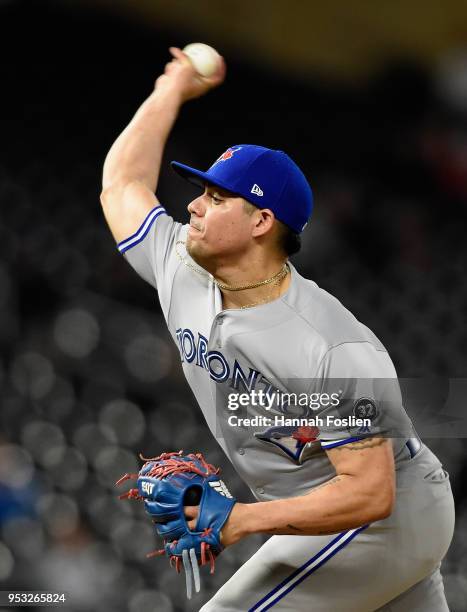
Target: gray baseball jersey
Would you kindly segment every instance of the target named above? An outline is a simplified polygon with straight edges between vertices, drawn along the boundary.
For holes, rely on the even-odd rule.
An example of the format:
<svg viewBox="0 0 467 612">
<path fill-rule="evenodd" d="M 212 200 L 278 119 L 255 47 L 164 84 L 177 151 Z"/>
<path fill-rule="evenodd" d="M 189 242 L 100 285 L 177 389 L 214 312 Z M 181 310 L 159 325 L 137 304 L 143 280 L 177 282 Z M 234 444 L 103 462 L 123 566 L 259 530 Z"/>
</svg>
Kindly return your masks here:
<svg viewBox="0 0 467 612">
<path fill-rule="evenodd" d="M 332 536 L 275 536 L 227 583 L 203 610 L 279 609 L 292 610 L 312 609 L 317 610 L 376 610 L 422 580 L 430 581 L 430 588 L 436 596 L 431 610 L 439 610 L 443 596 L 438 567 L 452 534 L 452 500 L 448 479 L 435 456 L 420 442 L 404 410 L 394 367 L 384 346 L 370 330 L 358 321 L 340 302 L 311 281 L 302 277 L 290 263 L 291 281 L 287 292 L 276 300 L 246 309 L 222 309 L 222 296 L 213 278 L 190 258 L 184 247 L 188 226 L 174 222 L 161 205 L 152 209 L 137 232 L 117 246 L 138 274 L 156 288 L 168 329 L 179 349 L 183 371 L 210 428 L 237 471 L 259 501 L 302 495 L 336 475 L 325 451 L 377 432 L 392 436 L 397 473 L 407 473 L 405 466 L 414 461 L 444 484 L 443 510 L 447 527 L 440 534 L 436 552 L 420 550 L 421 559 L 430 554 L 430 563 L 402 575 L 391 567 L 384 574 L 390 585 L 374 596 L 345 593 L 345 604 L 339 600 L 330 605 L 331 584 L 322 579 L 326 573 L 321 569 L 320 589 L 307 578 L 326 562 L 346 567 L 347 554 L 357 557 L 365 581 L 361 547 L 367 539 L 379 543 L 365 559 L 371 568 L 384 548 L 401 545 L 386 534 L 401 531 L 394 513 L 387 521 L 387 532 L 371 525 Z M 410 507 L 400 495 L 397 504 L 407 528 Z M 435 513 L 439 510 L 427 491 L 417 499 Z M 285 549 L 290 549 L 288 565 L 279 556 L 275 570 L 273 550 Z M 354 553 L 335 554 L 345 547 Z M 239 585 L 245 599 L 238 600 Z M 263 571 L 266 557 L 270 572 Z M 410 543 L 410 534 L 404 533 L 405 542 Z"/>
</svg>

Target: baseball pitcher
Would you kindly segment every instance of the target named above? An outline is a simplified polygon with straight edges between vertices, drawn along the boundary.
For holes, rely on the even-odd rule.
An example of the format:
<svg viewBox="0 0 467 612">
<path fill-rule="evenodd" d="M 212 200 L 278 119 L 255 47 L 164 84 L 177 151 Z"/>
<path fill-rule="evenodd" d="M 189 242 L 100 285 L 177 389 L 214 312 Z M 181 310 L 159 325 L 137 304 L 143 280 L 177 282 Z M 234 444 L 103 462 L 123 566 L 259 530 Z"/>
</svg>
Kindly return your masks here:
<svg viewBox="0 0 467 612">
<path fill-rule="evenodd" d="M 184 568 L 188 594 L 199 589 L 205 564 L 213 570 L 221 551 L 253 533 L 270 534 L 270 538 L 202 608 L 203 612 L 267 611 L 362 612 L 448 611 L 439 567 L 453 535 L 454 507 L 449 478 L 437 458 L 419 438 L 404 410 L 393 364 L 381 341 L 336 299 L 299 273 L 288 258 L 300 248 L 300 236 L 311 216 L 313 205 L 312 191 L 302 171 L 286 153 L 250 144 L 230 145 L 205 172 L 174 161 L 171 166 L 180 176 L 201 186 L 201 195 L 188 204 L 188 223 L 176 223 L 155 195 L 164 147 L 182 105 L 224 82 L 225 63 L 213 77 L 200 77 L 182 50 L 171 48 L 172 59 L 155 83 L 155 88 L 111 148 L 104 164 L 102 202 L 105 217 L 120 251 L 137 273 L 157 290 L 167 326 L 179 350 L 183 371 L 211 430 L 238 473 L 254 493 L 256 503 L 242 503 L 232 497 L 217 468 L 209 464 L 202 454 L 169 449 L 157 457 L 148 458 L 135 476 L 138 485 L 123 495 L 142 500 L 164 542 L 160 551 L 181 572 Z"/>
</svg>

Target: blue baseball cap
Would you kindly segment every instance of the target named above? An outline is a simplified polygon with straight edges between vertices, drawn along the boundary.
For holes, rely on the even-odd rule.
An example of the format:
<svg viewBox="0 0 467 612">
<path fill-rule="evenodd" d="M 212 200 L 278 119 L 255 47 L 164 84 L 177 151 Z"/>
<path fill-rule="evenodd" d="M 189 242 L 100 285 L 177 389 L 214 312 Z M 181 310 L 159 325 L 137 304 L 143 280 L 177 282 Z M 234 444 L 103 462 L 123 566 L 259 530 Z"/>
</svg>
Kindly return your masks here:
<svg viewBox="0 0 467 612">
<path fill-rule="evenodd" d="M 285 224 L 297 234 L 302 232 L 309 220 L 313 206 L 313 196 L 310 186 L 301 170 L 290 157 L 283 152 L 255 145 L 243 144 L 230 147 L 218 158 L 206 172 L 201 171 L 175 161 L 171 161 L 172 168 L 184 178 L 198 185 L 212 184 L 242 197 L 259 208 L 267 208 L 273 211 L 276 218 Z"/>
</svg>

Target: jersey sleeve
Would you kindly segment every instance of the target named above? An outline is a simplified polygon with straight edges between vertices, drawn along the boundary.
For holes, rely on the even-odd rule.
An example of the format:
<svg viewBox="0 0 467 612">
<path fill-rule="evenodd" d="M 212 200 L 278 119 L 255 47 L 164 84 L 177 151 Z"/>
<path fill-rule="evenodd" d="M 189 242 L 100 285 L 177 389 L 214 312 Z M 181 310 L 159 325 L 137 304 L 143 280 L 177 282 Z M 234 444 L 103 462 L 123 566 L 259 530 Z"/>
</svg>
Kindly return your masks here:
<svg viewBox="0 0 467 612">
<path fill-rule="evenodd" d="M 137 273 L 160 292 L 170 288 L 176 268 L 180 261 L 176 255 L 176 243 L 179 238 L 183 225 L 174 221 L 162 206 L 158 205 L 150 211 L 136 232 L 124 240 L 118 243 L 117 247 Z"/>
<path fill-rule="evenodd" d="M 320 421 L 318 438 L 323 449 L 332 449 L 368 437 L 378 435 L 399 437 L 412 430 L 412 425 L 403 408 L 400 389 L 395 370 L 388 353 L 367 342 L 342 344 L 330 349 L 323 358 L 309 393 L 321 394 L 321 405 L 324 400 L 327 405 L 319 409 L 318 416 Z"/>
</svg>

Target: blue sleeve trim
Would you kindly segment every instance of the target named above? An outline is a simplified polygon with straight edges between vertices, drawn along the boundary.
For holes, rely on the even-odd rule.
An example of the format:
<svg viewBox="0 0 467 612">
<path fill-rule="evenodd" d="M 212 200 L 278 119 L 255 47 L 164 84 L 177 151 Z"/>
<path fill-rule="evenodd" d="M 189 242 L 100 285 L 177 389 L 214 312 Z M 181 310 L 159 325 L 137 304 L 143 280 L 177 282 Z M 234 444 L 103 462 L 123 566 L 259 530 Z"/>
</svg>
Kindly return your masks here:
<svg viewBox="0 0 467 612">
<path fill-rule="evenodd" d="M 140 227 L 133 235 L 117 244 L 117 248 L 122 254 L 142 241 L 146 236 L 155 220 L 162 214 L 166 214 L 166 210 L 161 206 L 157 206 L 151 210 L 146 217 Z"/>
<path fill-rule="evenodd" d="M 353 437 L 344 439 L 336 440 L 331 440 L 327 441 L 321 440 L 320 439 L 321 447 L 325 449 L 329 449 L 341 446 L 350 443 L 358 441 L 362 439 L 363 438 L 356 437 Z"/>
</svg>

